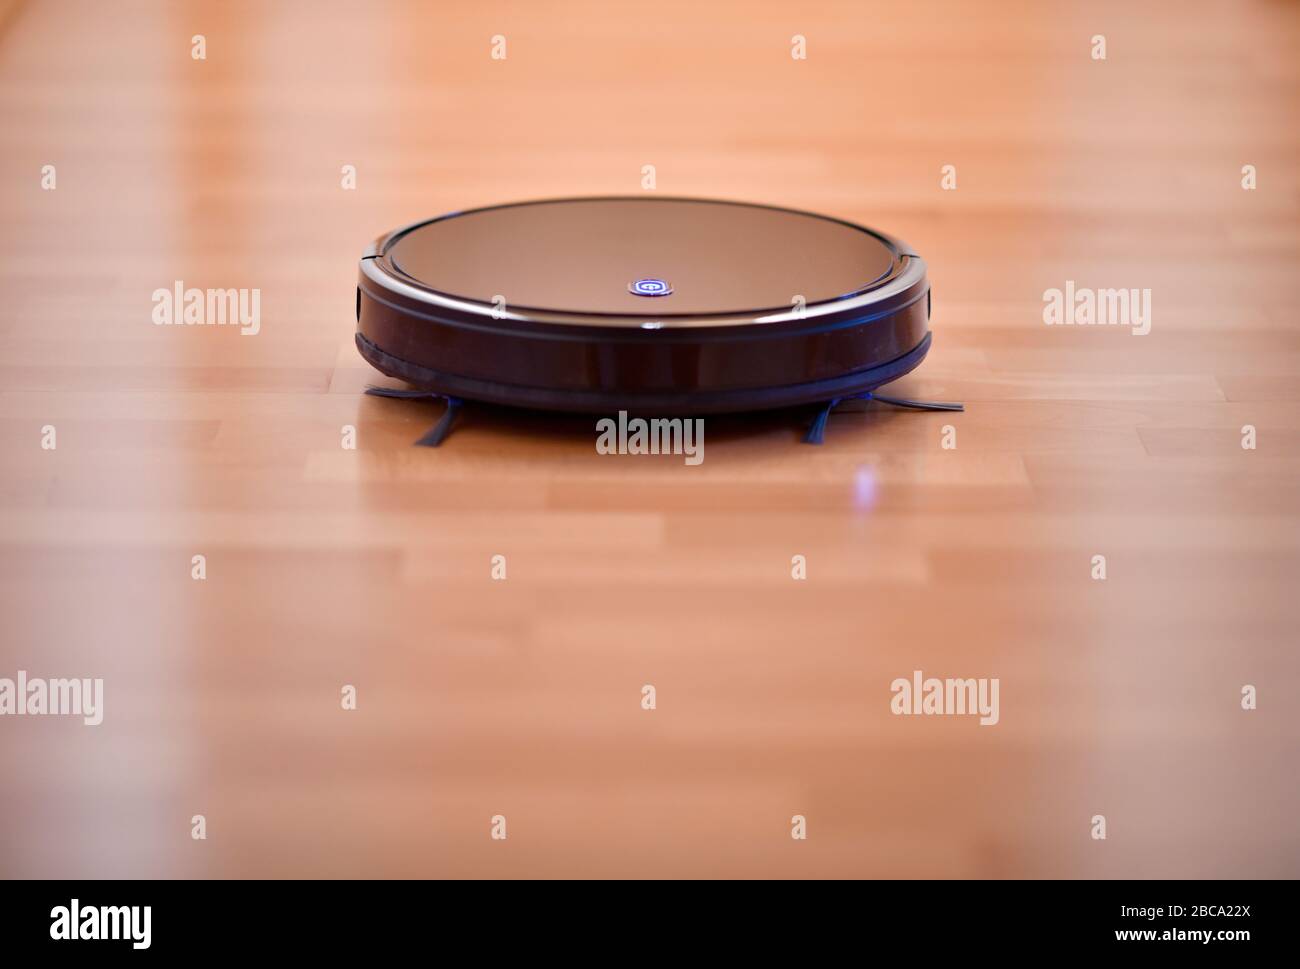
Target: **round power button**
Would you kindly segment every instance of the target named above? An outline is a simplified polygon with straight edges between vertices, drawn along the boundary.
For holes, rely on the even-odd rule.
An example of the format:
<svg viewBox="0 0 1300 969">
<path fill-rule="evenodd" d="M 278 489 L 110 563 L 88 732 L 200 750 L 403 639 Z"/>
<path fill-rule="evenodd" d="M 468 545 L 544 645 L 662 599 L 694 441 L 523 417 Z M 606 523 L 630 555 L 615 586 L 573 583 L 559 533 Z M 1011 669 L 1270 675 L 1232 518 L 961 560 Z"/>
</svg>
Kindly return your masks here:
<svg viewBox="0 0 1300 969">
<path fill-rule="evenodd" d="M 662 279 L 654 278 L 642 278 L 629 283 L 629 292 L 635 295 L 647 297 L 658 297 L 672 294 L 672 289 L 668 282 Z"/>
</svg>

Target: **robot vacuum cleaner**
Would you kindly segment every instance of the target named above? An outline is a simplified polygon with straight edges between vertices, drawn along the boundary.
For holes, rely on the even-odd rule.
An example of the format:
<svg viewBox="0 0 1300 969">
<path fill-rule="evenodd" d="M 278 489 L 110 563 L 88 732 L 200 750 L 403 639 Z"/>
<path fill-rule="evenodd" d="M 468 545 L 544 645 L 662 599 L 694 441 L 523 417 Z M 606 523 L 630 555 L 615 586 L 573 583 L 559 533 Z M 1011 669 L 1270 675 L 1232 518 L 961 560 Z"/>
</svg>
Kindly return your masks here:
<svg viewBox="0 0 1300 969">
<path fill-rule="evenodd" d="M 408 383 L 413 389 L 369 388 L 379 396 L 444 399 L 449 404 L 441 422 L 418 444 L 440 444 L 463 400 L 539 409 L 609 414 L 622 410 L 647 416 L 681 416 L 821 405 L 806 440 L 820 444 L 828 412 L 843 399 L 864 398 L 924 409 L 960 410 L 962 406 L 882 397 L 873 391 L 918 367 L 929 349 L 930 290 L 924 261 L 903 241 L 840 219 L 771 206 L 712 200 L 645 196 L 559 199 L 510 204 L 453 213 L 391 231 L 372 243 L 360 260 L 356 346 L 377 370 Z"/>
</svg>

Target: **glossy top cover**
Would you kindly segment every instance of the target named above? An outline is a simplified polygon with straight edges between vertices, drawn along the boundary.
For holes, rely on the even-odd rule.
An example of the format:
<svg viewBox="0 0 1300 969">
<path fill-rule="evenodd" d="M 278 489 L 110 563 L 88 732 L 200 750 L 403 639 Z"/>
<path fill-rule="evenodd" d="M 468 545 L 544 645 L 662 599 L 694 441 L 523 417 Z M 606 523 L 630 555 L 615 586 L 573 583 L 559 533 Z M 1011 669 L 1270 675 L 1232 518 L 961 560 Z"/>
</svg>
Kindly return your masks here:
<svg viewBox="0 0 1300 969">
<path fill-rule="evenodd" d="M 787 318 L 793 308 L 849 310 L 847 303 L 872 302 L 872 291 L 908 289 L 924 275 L 924 265 L 899 242 L 860 226 L 814 214 L 751 204 L 649 196 L 569 199 L 521 203 L 456 213 L 395 231 L 377 241 L 369 256 L 372 267 L 398 283 L 405 296 L 449 304 L 462 313 L 481 303 L 485 312 L 497 304 L 515 318 L 602 316 L 602 325 L 639 327 L 650 317 L 668 326 L 705 323 L 705 317 Z"/>
</svg>

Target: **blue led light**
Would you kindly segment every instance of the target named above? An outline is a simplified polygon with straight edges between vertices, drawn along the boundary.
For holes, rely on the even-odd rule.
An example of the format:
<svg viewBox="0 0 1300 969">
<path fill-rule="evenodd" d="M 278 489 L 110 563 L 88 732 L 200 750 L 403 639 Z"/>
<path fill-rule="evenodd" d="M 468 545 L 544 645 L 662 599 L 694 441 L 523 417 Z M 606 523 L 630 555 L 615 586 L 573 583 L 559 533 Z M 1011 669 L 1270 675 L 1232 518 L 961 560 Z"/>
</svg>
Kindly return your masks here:
<svg viewBox="0 0 1300 969">
<path fill-rule="evenodd" d="M 662 279 L 654 278 L 644 278 L 636 280 L 629 284 L 629 292 L 635 295 L 647 297 L 658 297 L 672 294 L 672 289 L 668 282 Z"/>
</svg>

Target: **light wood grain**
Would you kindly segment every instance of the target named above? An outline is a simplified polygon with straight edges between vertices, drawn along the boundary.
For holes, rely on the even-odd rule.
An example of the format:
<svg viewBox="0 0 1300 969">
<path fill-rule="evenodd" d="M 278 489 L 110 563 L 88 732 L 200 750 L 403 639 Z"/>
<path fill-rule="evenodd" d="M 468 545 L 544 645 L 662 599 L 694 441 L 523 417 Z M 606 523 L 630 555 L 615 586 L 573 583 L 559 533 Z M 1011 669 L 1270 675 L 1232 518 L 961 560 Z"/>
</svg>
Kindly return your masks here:
<svg viewBox="0 0 1300 969">
<path fill-rule="evenodd" d="M 708 4 L 0 3 L 0 455 L 0 675 L 104 676 L 106 722 L 0 717 L 0 874 L 11 876 L 1300 876 L 1298 581 L 1300 577 L 1300 127 L 1300 6 L 1197 3 Z M 446 210 L 547 195 L 635 193 L 649 163 L 662 193 L 724 196 L 821 210 L 897 233 L 927 257 L 934 289 L 934 352 L 897 393 L 967 402 L 960 416 L 847 406 L 831 417 L 824 448 L 800 445 L 803 414 L 709 419 L 705 461 L 596 455 L 592 421 L 471 406 L 441 450 L 411 449 L 440 407 L 360 396 L 376 376 L 351 348 L 356 258 L 380 231 Z M 1001 722 L 891 716 L 889 683 L 912 672 L 1001 679 Z M 193 286 L 261 288 L 262 332 L 152 325 L 151 291 L 180 279 Z M 1043 291 L 1065 284 L 1152 289 L 1153 329 L 1043 326 Z M 1258 686 L 1259 710 L 1240 710 L 1242 685 Z M 358 686 L 357 711 L 339 709 L 343 684 Z M 494 814 L 508 817 L 508 841 L 488 838 Z M 493 554 L 507 555 L 508 580 L 489 579 Z M 192 815 L 206 815 L 209 840 L 190 840 Z M 808 581 L 790 580 L 794 554 L 808 557 Z M 1088 836 L 1092 815 L 1108 817 L 1108 840 Z M 1090 59 L 1093 34 L 1107 35 L 1108 60 Z M 791 35 L 807 36 L 808 60 L 790 58 Z M 808 817 L 808 840 L 790 839 L 793 814 Z M 208 579 L 189 578 L 193 554 L 207 555 Z M 1258 166 L 1258 190 L 1241 189 L 1242 165 Z M 1089 578 L 1094 554 L 1107 555 L 1108 580 Z M 493 34 L 507 36 L 507 60 L 488 57 Z M 357 190 L 340 189 L 342 165 L 357 166 Z M 358 428 L 358 450 L 340 448 L 342 425 Z M 958 190 L 939 189 L 945 164 L 957 166 Z M 1257 426 L 1257 450 L 1240 448 L 1242 425 Z M 642 685 L 657 687 L 657 710 L 640 709 Z M 42 426 L 57 426 L 57 450 L 40 448 Z M 190 59 L 190 37 L 202 33 L 208 59 Z M 57 166 L 57 190 L 40 189 L 45 164 Z"/>
</svg>

